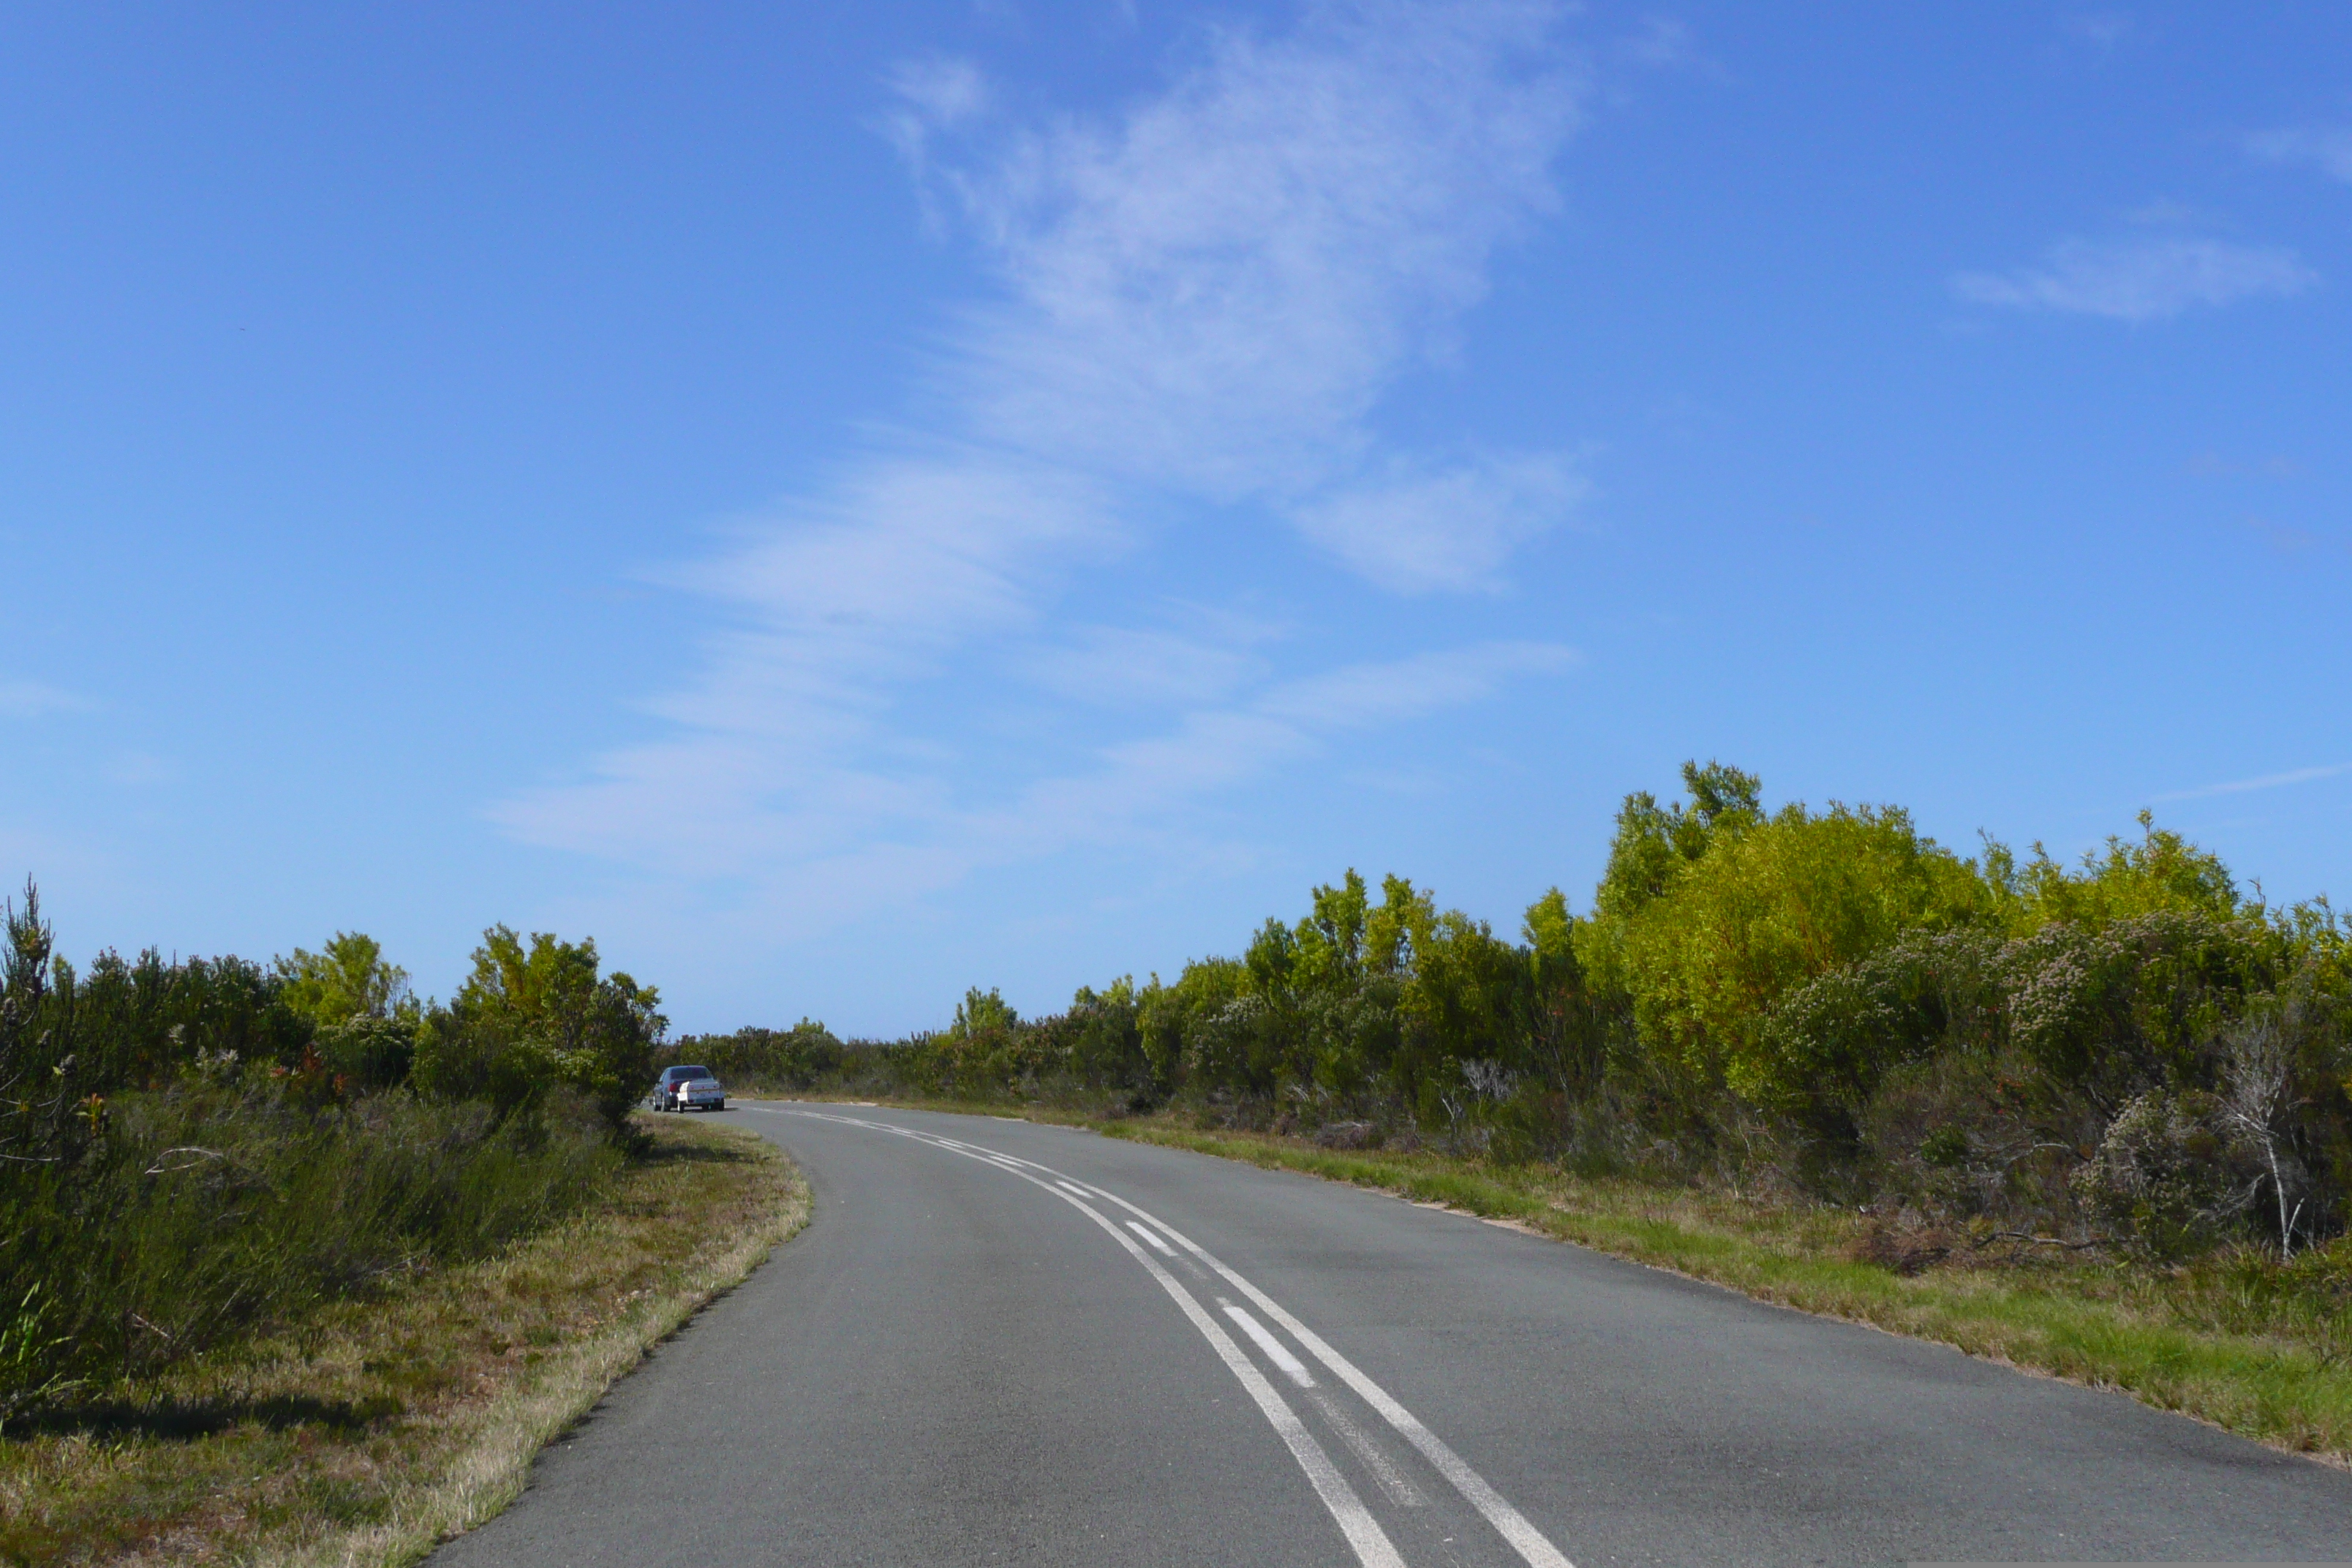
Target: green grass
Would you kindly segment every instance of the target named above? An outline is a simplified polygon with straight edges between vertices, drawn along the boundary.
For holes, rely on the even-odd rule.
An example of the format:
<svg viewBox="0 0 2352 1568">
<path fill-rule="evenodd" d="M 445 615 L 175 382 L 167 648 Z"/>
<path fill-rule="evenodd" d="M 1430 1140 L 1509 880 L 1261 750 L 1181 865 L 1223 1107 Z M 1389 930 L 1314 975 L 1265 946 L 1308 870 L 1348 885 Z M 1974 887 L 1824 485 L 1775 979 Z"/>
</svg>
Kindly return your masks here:
<svg viewBox="0 0 2352 1568">
<path fill-rule="evenodd" d="M 425 1265 L 455 1266 L 485 1257 L 599 1200 L 624 1158 L 586 1109 L 499 1126 L 483 1104 L 433 1102 L 403 1090 L 315 1104 L 256 1073 L 227 1082 L 192 1073 L 162 1089 L 113 1097 L 107 1104 L 108 1134 L 71 1163 L 0 1165 L 0 1278 L 39 1282 L 29 1322 L 17 1290 L 7 1291 L 18 1342 L 58 1342 L 43 1357 L 0 1356 L 0 1415 L 14 1415 L 33 1378 L 64 1373 L 89 1397 L 107 1397 L 111 1384 L 150 1383 L 168 1368 L 317 1315 L 340 1300 L 367 1297 Z"/>
<path fill-rule="evenodd" d="M 738 1281 L 806 1217 L 806 1189 L 773 1147 L 744 1131 L 645 1117 L 653 1152 L 625 1168 L 595 1205 L 478 1263 L 422 1274 L 374 1298 L 339 1303 L 262 1341 L 230 1347 L 0 1438 L 0 1561 L 14 1564 L 161 1563 L 398 1564 L 416 1561 L 439 1541 L 494 1515 L 520 1490 L 533 1456 L 703 1302 Z"/>
<path fill-rule="evenodd" d="M 2284 1449 L 2352 1465 L 2352 1240 L 2284 1268 L 2253 1253 L 2227 1254 L 2179 1270 L 2049 1258 L 1940 1265 L 1911 1277 L 1849 1256 L 1864 1236 L 1865 1216 L 1823 1207 L 1619 1181 L 1583 1180 L 1538 1167 L 1499 1168 L 1433 1153 L 1339 1152 L 1276 1135 L 1193 1130 L 1157 1118 L 1097 1122 L 1101 1132 L 1343 1182 L 1501 1221 L 1802 1310 L 1864 1323 L 2094 1386 L 2112 1388 Z"/>
</svg>

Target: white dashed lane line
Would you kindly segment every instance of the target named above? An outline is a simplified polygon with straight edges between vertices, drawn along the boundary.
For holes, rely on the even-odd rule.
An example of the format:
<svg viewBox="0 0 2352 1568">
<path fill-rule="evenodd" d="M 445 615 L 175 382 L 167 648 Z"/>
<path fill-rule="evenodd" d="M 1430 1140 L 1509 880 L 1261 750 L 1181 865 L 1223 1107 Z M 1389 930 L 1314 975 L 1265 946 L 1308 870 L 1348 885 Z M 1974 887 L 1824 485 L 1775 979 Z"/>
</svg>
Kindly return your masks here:
<svg viewBox="0 0 2352 1568">
<path fill-rule="evenodd" d="M 1313 1388 L 1315 1384 L 1306 1366 L 1267 1330 L 1244 1309 L 1220 1297 L 1219 1305 L 1226 1316 L 1237 1323 L 1266 1356 L 1299 1388 Z"/>
<path fill-rule="evenodd" d="M 1175 1250 L 1154 1232 L 1137 1221 L 1129 1220 L 1127 1226 L 1142 1238 L 1147 1244 L 1164 1256 L 1172 1258 L 1177 1257 Z"/>
</svg>

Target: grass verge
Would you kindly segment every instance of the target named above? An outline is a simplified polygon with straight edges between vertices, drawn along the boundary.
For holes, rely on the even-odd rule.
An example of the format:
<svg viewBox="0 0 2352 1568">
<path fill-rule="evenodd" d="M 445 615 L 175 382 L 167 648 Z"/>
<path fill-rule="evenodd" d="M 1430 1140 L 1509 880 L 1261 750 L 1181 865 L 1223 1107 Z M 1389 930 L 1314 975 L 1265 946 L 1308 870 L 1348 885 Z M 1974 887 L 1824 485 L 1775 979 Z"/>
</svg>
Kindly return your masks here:
<svg viewBox="0 0 2352 1568">
<path fill-rule="evenodd" d="M 807 1218 L 806 1190 L 787 1161 L 766 1142 L 743 1130 L 641 1117 L 654 1139 L 650 1154 L 624 1171 L 608 1200 L 489 1259 L 418 1278 L 371 1300 L 343 1303 L 288 1332 L 177 1371 L 105 1405 L 81 1407 L 0 1439 L 0 1562 L 30 1564 L 231 1563 L 363 1568 L 414 1563 L 440 1541 L 493 1517 L 522 1489 L 532 1458 L 709 1298 L 737 1283 Z"/>
<path fill-rule="evenodd" d="M 1539 1167 L 1494 1167 L 1437 1154 L 1339 1152 L 1276 1135 L 1198 1131 L 1157 1119 L 1094 1122 L 1100 1132 L 1344 1182 L 1499 1221 L 1728 1288 L 1764 1300 L 1954 1346 L 1971 1354 L 2094 1386 L 2111 1388 L 2288 1451 L 2352 1466 L 2352 1240 L 2284 1268 L 2257 1255 L 2229 1256 L 2175 1270 L 2053 1260 L 1974 1267 L 1945 1265 L 1911 1277 L 1847 1256 L 1863 1234 L 1863 1216 L 1824 1207 L 1748 1201 L 1728 1194 L 1572 1177 Z"/>
</svg>

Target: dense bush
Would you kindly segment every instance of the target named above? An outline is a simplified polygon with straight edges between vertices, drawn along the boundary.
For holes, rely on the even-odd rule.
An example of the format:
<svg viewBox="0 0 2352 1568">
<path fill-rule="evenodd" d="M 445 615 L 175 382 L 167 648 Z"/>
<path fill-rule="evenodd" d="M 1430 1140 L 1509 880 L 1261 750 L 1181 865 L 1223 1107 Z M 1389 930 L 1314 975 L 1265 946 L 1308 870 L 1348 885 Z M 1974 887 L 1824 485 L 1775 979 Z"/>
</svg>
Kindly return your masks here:
<svg viewBox="0 0 2352 1568">
<path fill-rule="evenodd" d="M 1588 916 L 1553 889 L 1528 909 L 1515 942 L 1391 875 L 1375 891 L 1356 873 L 1313 891 L 1304 918 L 1265 922 L 1239 955 L 1188 963 L 1176 977 L 1080 991 L 1067 1012 L 1024 1021 L 993 991 L 971 991 L 948 1028 L 888 1046 L 856 1043 L 796 1056 L 782 1041 L 833 1037 L 808 1022 L 784 1037 L 751 1029 L 687 1048 L 779 1085 L 984 1098 L 1069 1096 L 1137 1109 L 1174 1100 L 1232 1124 L 1336 1128 L 1346 1140 L 1436 1138 L 1496 1157 L 1777 1181 L 1841 1201 L 1882 1201 L 2012 1230 L 2050 1230 L 2149 1256 L 2171 1257 L 2234 1237 L 2293 1247 L 2342 1228 L 2352 1171 L 2352 968 L 2340 924 L 2324 901 L 2283 910 L 2245 900 L 2218 858 L 2151 823 L 2071 867 L 1988 840 L 1973 858 L 1939 846 L 1896 806 L 1765 807 L 1755 776 L 1714 763 L 1684 768 L 1685 801 L 1628 796 Z"/>
<path fill-rule="evenodd" d="M 0 1420 L 29 1403 L 140 1373 L 418 1267 L 475 1256 L 580 1204 L 626 1154 L 624 1118 L 646 1085 L 663 1027 L 656 994 L 624 974 L 600 974 L 594 945 L 489 931 L 471 975 L 447 1007 L 417 1003 L 373 941 L 352 932 L 266 967 L 233 958 L 166 962 L 151 950 L 131 963 L 108 952 L 79 973 L 54 953 L 34 889 L 7 909 L 0 985 Z"/>
<path fill-rule="evenodd" d="M 502 1117 L 532 1113 L 549 1092 L 562 1085 L 587 1098 L 616 1130 L 654 1077 L 654 1051 L 666 1027 L 655 989 L 639 985 L 626 973 L 600 974 L 595 942 L 567 943 L 549 933 L 533 933 L 527 947 L 514 931 L 497 925 L 475 953 L 473 971 L 448 1006 L 427 1009 L 418 1028 L 411 1075 L 418 1089 L 442 1100 L 486 1100 Z"/>
<path fill-rule="evenodd" d="M 127 1098 L 79 1160 L 16 1174 L 7 1190 L 9 1231 L 0 1247 L 8 1279 L 40 1280 L 39 1327 L 58 1342 L 45 1375 L 95 1379 L 132 1374 L 204 1350 L 254 1324 L 288 1321 L 312 1307 L 425 1264 L 472 1258 L 570 1209 L 592 1193 L 622 1156 L 583 1104 L 533 1123 L 499 1122 L 482 1102 L 435 1103 L 404 1091 L 318 1103 L 300 1082 L 234 1073 L 192 1073 L 167 1089 Z"/>
<path fill-rule="evenodd" d="M 788 1031 L 747 1027 L 727 1035 L 684 1036 L 659 1053 L 658 1067 L 687 1063 L 706 1066 L 724 1081 L 748 1088 L 806 1090 L 821 1079 L 839 1073 L 845 1060 L 842 1043 L 822 1026 L 806 1020 Z"/>
</svg>

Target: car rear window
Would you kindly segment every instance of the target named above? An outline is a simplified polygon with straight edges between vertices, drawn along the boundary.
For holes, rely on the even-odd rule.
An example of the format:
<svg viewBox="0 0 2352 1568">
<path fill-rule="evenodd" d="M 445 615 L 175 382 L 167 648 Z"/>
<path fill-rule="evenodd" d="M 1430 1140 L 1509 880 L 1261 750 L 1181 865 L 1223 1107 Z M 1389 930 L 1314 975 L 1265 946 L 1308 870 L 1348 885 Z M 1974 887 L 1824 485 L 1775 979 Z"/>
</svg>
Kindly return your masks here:
<svg viewBox="0 0 2352 1568">
<path fill-rule="evenodd" d="M 687 1067 L 677 1069 L 677 1076 L 681 1080 L 709 1079 L 713 1075 L 708 1068 L 700 1067 Z"/>
</svg>

